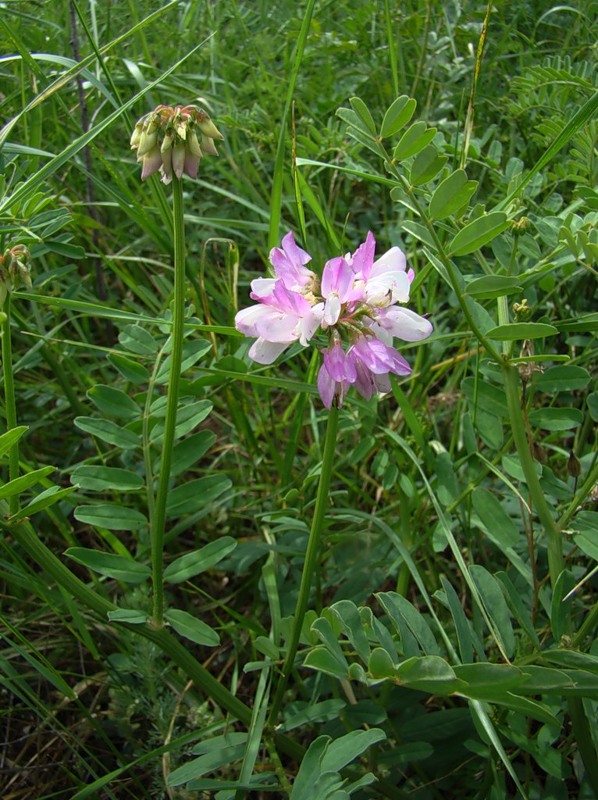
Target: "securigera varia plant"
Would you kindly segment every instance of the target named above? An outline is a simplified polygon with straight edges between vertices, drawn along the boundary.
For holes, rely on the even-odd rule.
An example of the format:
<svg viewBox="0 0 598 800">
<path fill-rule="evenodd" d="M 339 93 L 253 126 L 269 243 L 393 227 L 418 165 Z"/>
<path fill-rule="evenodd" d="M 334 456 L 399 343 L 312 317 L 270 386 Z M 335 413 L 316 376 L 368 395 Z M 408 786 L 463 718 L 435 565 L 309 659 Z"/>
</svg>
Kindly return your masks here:
<svg viewBox="0 0 598 800">
<path fill-rule="evenodd" d="M 392 345 L 395 338 L 410 342 L 422 340 L 432 333 L 430 321 L 402 305 L 408 302 L 414 271 L 407 269 L 405 255 L 398 247 L 393 247 L 375 261 L 375 238 L 371 232 L 353 254 L 333 258 L 324 265 L 321 278 L 305 266 L 312 259 L 309 254 L 297 246 L 291 231 L 282 239 L 282 248 L 273 248 L 269 256 L 276 277 L 255 279 L 252 283 L 250 296 L 259 303 L 240 311 L 235 318 L 236 329 L 248 336 L 257 337 L 249 351 L 250 358 L 261 364 L 269 364 L 292 343 L 298 341 L 306 347 L 319 330 L 329 338 L 318 377 L 318 389 L 325 406 L 330 409 L 334 401 L 340 407 L 351 385 L 367 400 L 375 393 L 390 391 L 389 373 L 409 375 L 411 366 Z"/>
<path fill-rule="evenodd" d="M 195 105 L 175 106 L 158 105 L 153 111 L 140 118 L 136 124 L 130 142 L 131 148 L 137 150 L 137 160 L 142 162 L 142 181 L 159 170 L 165 184 L 172 182 L 173 174 L 180 179 L 185 174 L 192 178 L 196 178 L 201 158 L 205 155 L 217 155 L 214 140 L 223 138 L 207 113 Z"/>
</svg>

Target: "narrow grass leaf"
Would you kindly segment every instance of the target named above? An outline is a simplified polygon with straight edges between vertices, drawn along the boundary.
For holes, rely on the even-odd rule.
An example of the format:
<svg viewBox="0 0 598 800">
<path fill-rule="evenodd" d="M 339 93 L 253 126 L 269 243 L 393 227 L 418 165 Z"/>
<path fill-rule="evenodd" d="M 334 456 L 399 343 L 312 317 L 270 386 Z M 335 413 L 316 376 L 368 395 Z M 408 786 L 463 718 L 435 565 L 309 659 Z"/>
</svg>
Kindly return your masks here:
<svg viewBox="0 0 598 800">
<path fill-rule="evenodd" d="M 33 471 L 17 478 L 7 483 L 0 487 L 0 499 L 8 498 L 21 493 L 42 480 L 46 476 L 55 471 L 56 467 L 48 466 Z"/>
</svg>

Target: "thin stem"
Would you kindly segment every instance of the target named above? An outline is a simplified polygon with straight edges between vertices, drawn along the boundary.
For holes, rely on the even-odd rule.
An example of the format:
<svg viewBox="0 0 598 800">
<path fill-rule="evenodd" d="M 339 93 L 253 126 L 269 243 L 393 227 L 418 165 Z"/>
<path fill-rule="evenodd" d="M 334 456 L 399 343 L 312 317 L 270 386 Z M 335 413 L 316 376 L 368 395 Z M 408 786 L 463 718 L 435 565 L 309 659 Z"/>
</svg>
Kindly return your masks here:
<svg viewBox="0 0 598 800">
<path fill-rule="evenodd" d="M 456 268 L 452 261 L 447 255 L 434 225 L 427 215 L 411 185 L 401 174 L 385 150 L 387 171 L 400 183 L 427 229 L 433 241 L 440 260 L 446 270 L 449 280 L 464 315 L 473 333 L 489 355 L 493 357 L 496 362 L 500 364 L 501 358 L 494 344 L 487 338 L 478 325 L 471 312 L 460 285 L 459 276 Z"/>
<path fill-rule="evenodd" d="M 548 545 L 548 557 L 550 581 L 553 591 L 559 576 L 565 567 L 562 549 L 562 541 L 560 532 L 546 500 L 534 467 L 533 457 L 530 450 L 521 407 L 521 398 L 518 386 L 519 382 L 518 372 L 514 367 L 503 360 L 502 367 L 509 417 L 513 438 L 532 502 L 545 531 Z"/>
<path fill-rule="evenodd" d="M 11 295 L 8 291 L 4 305 L 4 314 L 2 318 L 2 367 L 3 367 L 7 432 L 17 427 L 17 418 L 12 358 L 10 322 L 11 314 Z M 19 477 L 19 449 L 18 442 L 14 442 L 9 451 L 9 482 Z M 9 497 L 9 512 L 11 516 L 19 511 L 19 499 L 17 494 Z"/>
<path fill-rule="evenodd" d="M 328 505 L 330 484 L 333 470 L 333 464 L 336 447 L 339 410 L 334 405 L 329 413 L 316 503 L 309 536 L 298 597 L 294 617 L 292 634 L 272 705 L 269 718 L 271 723 L 275 720 L 295 661 L 301 631 L 307 609 L 313 576 L 318 558 L 322 527 Z"/>
<path fill-rule="evenodd" d="M 163 580 L 163 549 L 165 529 L 166 507 L 176 425 L 184 329 L 185 279 L 185 253 L 182 181 L 174 176 L 173 183 L 174 268 L 174 297 L 171 339 L 172 343 L 165 423 L 160 464 L 160 470 L 153 514 L 151 518 L 150 540 L 151 548 L 153 597 L 153 623 L 158 630 L 163 624 L 164 601 Z"/>
</svg>

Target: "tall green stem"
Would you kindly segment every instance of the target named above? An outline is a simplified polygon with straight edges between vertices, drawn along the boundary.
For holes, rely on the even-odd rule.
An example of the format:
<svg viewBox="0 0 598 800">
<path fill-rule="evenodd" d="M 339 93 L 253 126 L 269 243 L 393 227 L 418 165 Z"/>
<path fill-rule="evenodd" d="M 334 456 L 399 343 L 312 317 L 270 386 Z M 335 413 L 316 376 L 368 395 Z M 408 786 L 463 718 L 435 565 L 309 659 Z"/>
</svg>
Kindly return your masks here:
<svg viewBox="0 0 598 800">
<path fill-rule="evenodd" d="M 157 491 L 151 521 L 150 537 L 152 570 L 153 598 L 153 623 L 156 628 L 160 628 L 163 624 L 164 601 L 163 580 L 163 548 L 165 531 L 166 509 L 176 425 L 184 329 L 185 283 L 185 250 L 182 181 L 175 176 L 173 180 L 174 273 L 174 297 L 171 338 L 172 346 L 165 423 Z"/>
<path fill-rule="evenodd" d="M 11 296 L 9 291 L 6 298 L 4 306 L 4 314 L 2 318 L 2 365 L 3 369 L 7 431 L 17 428 L 17 418 L 14 383 L 10 324 L 11 312 Z M 15 442 L 9 450 L 9 481 L 15 480 L 19 475 L 19 449 L 18 442 Z M 18 495 L 14 495 L 9 498 L 9 513 L 13 516 L 19 509 L 19 502 Z"/>
<path fill-rule="evenodd" d="M 539 481 L 535 468 L 527 437 L 521 409 L 521 396 L 519 390 L 519 378 L 517 369 L 503 360 L 502 367 L 510 424 L 514 442 L 530 495 L 534 507 L 547 536 L 549 572 L 551 585 L 554 590 L 558 578 L 565 567 L 562 549 L 562 541 L 560 533 Z"/>
<path fill-rule="evenodd" d="M 328 504 L 330 486 L 336 445 L 339 410 L 334 405 L 329 412 L 320 477 L 313 519 L 310 531 L 294 618 L 291 637 L 269 716 L 269 722 L 273 722 L 277 716 L 288 680 L 293 668 L 301 631 L 307 609 L 312 582 L 318 556 L 322 529 Z"/>
</svg>

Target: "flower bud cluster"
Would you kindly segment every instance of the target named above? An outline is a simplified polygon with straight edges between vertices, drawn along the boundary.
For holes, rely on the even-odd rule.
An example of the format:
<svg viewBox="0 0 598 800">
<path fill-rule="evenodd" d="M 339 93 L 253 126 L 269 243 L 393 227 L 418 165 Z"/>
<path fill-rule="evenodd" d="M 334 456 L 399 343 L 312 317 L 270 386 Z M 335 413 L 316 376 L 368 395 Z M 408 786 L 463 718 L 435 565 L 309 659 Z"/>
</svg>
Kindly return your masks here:
<svg viewBox="0 0 598 800">
<path fill-rule="evenodd" d="M 205 155 L 217 155 L 214 139 L 224 139 L 205 111 L 193 105 L 171 107 L 159 104 L 154 110 L 138 120 L 130 140 L 131 148 L 137 150 L 137 161 L 142 163 L 142 181 L 159 170 L 165 184 L 171 183 L 174 174 L 179 180 L 185 172 L 191 178 L 196 178 L 201 158 Z"/>
<path fill-rule="evenodd" d="M 390 391 L 389 373 L 408 375 L 412 368 L 392 345 L 393 337 L 411 342 L 426 338 L 432 333 L 432 325 L 427 319 L 400 305 L 408 301 L 414 272 L 407 269 L 405 256 L 398 247 L 393 247 L 375 261 L 375 240 L 371 231 L 355 253 L 329 260 L 324 266 L 321 278 L 305 266 L 312 257 L 297 246 L 291 232 L 282 239 L 282 248 L 273 248 L 269 256 L 276 277 L 255 279 L 250 296 L 259 303 L 236 314 L 235 325 L 239 331 L 256 339 L 249 351 L 250 358 L 261 364 L 269 364 L 292 343 L 297 341 L 306 346 L 319 329 L 329 339 L 318 378 L 318 388 L 324 403 L 329 409 L 334 401 L 340 407 L 351 385 L 367 400 L 375 393 Z"/>
<path fill-rule="evenodd" d="M 22 285 L 28 289 L 32 288 L 29 265 L 31 261 L 29 250 L 25 245 L 18 244 L 8 249 L 0 257 L 0 308 L 2 308 L 6 299 L 8 293 Z"/>
</svg>

